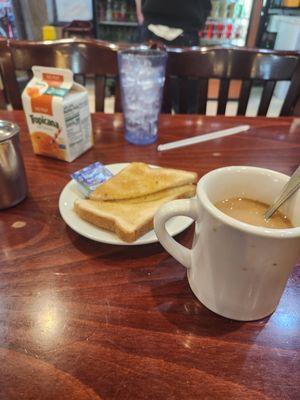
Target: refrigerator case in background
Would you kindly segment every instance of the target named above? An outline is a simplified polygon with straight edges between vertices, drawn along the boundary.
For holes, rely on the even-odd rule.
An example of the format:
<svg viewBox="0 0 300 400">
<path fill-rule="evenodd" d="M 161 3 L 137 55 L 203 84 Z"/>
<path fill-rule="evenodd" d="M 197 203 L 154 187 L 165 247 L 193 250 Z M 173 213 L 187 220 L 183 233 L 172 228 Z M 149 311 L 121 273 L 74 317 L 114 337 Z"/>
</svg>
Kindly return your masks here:
<svg viewBox="0 0 300 400">
<path fill-rule="evenodd" d="M 217 45 L 228 44 L 240 46 L 245 46 L 246 42 L 251 14 L 254 0 L 211 0 L 212 4 L 212 10 L 203 30 L 198 34 L 201 41 L 201 45 Z M 139 26 L 136 19 L 135 0 L 94 0 L 94 21 L 97 31 L 97 37 L 100 39 L 115 42 L 139 42 Z"/>
<path fill-rule="evenodd" d="M 211 13 L 206 22 L 204 29 L 199 34 L 201 45 L 225 45 L 246 46 L 247 37 L 253 5 L 253 0 L 211 0 L 212 8 Z"/>
<path fill-rule="evenodd" d="M 94 22 L 96 26 L 97 36 L 100 39 L 115 42 L 139 42 L 139 26 L 136 17 L 135 0 L 94 0 L 94 11 L 95 15 Z"/>
</svg>

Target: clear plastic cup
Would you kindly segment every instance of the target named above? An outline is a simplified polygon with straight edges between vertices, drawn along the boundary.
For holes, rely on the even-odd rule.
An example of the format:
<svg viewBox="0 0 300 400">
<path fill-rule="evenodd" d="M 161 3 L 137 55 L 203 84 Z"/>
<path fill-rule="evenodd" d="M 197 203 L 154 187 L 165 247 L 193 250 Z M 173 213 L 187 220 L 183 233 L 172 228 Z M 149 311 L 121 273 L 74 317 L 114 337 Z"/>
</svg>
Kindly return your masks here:
<svg viewBox="0 0 300 400">
<path fill-rule="evenodd" d="M 157 140 L 158 132 L 158 121 L 161 107 L 167 57 L 166 51 L 138 48 L 133 48 L 118 52 L 119 73 L 120 77 L 122 103 L 125 121 L 125 137 L 128 142 L 138 145 L 145 145 L 153 143 Z"/>
</svg>

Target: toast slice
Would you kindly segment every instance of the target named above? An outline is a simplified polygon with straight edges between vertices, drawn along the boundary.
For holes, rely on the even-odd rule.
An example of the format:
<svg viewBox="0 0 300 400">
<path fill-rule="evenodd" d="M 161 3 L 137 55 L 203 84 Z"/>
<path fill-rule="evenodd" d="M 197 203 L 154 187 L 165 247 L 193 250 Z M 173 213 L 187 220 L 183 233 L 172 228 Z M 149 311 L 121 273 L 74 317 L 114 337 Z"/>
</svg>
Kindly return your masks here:
<svg viewBox="0 0 300 400">
<path fill-rule="evenodd" d="M 139 162 L 133 162 L 126 167 L 116 175 L 105 182 L 92 192 L 89 197 L 92 200 L 100 201 L 121 200 L 135 198 L 145 196 L 154 193 L 160 192 L 167 189 L 195 183 L 197 180 L 197 173 L 188 171 L 166 168 L 150 168 L 147 164 Z"/>
<path fill-rule="evenodd" d="M 153 228 L 153 219 L 156 212 L 160 206 L 167 202 L 175 199 L 192 197 L 195 193 L 196 186 L 191 184 L 165 190 L 158 193 L 152 194 L 139 199 L 135 198 L 121 201 L 96 201 L 85 199 L 80 199 L 75 201 L 74 206 L 75 212 L 83 219 L 99 227 L 116 233 L 119 238 L 126 242 L 133 242 Z"/>
</svg>

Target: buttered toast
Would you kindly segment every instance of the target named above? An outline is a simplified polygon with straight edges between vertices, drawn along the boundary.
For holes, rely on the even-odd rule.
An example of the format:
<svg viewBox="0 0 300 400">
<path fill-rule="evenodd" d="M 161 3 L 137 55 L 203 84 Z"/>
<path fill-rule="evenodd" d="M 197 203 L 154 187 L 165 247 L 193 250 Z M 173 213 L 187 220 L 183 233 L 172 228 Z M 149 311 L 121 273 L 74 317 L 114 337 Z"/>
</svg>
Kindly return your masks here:
<svg viewBox="0 0 300 400">
<path fill-rule="evenodd" d="M 169 201 L 180 198 L 188 198 L 194 196 L 195 192 L 195 185 L 190 184 L 164 190 L 137 198 L 133 198 L 119 201 L 98 201 L 86 199 L 79 199 L 75 201 L 74 208 L 77 214 L 83 219 L 101 228 L 114 232 L 125 242 L 133 242 L 153 228 L 153 219 L 156 212 L 160 206 Z"/>
<path fill-rule="evenodd" d="M 121 200 L 136 198 L 163 191 L 167 189 L 178 187 L 195 183 L 197 180 L 197 174 L 194 172 L 180 170 L 160 167 L 156 168 L 149 167 L 147 164 L 139 162 L 133 162 L 116 175 L 101 185 L 90 194 L 89 198 L 92 200 L 102 201 Z"/>
</svg>

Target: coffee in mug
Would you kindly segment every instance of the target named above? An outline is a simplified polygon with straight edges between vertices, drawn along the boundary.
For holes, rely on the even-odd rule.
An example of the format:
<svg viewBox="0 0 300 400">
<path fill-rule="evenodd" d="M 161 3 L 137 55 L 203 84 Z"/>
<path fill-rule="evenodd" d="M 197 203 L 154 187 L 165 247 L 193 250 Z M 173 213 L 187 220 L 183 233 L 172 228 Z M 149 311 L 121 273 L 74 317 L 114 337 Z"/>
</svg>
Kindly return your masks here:
<svg viewBox="0 0 300 400">
<path fill-rule="evenodd" d="M 240 197 L 236 197 L 219 201 L 214 206 L 227 215 L 233 218 L 246 223 L 257 226 L 276 229 L 283 229 L 292 228 L 293 226 L 288 217 L 277 210 L 270 219 L 265 219 L 264 215 L 269 207 L 268 205 L 259 201 Z"/>
</svg>

